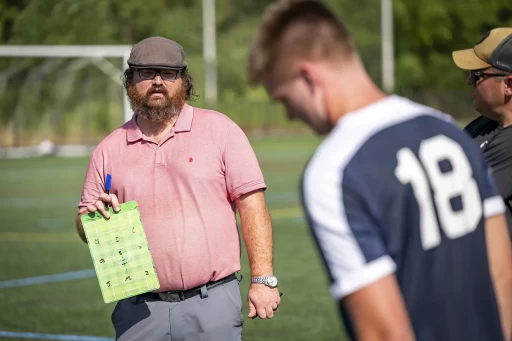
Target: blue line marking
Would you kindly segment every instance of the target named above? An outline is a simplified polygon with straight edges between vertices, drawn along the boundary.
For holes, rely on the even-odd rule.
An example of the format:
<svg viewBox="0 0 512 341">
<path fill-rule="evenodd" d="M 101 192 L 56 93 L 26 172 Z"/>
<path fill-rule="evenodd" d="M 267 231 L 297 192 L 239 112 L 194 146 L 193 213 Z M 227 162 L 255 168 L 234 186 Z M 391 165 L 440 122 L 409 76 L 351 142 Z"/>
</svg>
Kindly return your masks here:
<svg viewBox="0 0 512 341">
<path fill-rule="evenodd" d="M 0 289 L 5 288 L 9 288 L 26 286 L 56 282 L 81 279 L 97 276 L 94 269 L 89 269 L 87 270 L 77 271 L 58 274 L 39 276 L 12 280 L 0 281 Z"/>
<path fill-rule="evenodd" d="M 102 337 L 84 336 L 72 335 L 50 334 L 45 334 L 25 332 L 14 332 L 0 331 L 0 338 L 4 337 L 11 338 L 37 339 L 51 340 L 72 341 L 114 341 L 114 338 Z"/>
</svg>

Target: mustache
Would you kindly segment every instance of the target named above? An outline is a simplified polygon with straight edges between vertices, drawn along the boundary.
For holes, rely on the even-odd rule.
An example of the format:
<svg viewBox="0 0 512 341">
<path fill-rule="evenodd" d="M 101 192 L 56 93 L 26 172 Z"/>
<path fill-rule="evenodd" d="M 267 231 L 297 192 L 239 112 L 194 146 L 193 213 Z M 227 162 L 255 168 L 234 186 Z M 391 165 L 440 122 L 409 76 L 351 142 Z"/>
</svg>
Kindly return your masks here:
<svg viewBox="0 0 512 341">
<path fill-rule="evenodd" d="M 154 93 L 160 93 L 165 95 L 169 94 L 168 93 L 167 89 L 166 89 L 162 87 L 151 87 L 151 88 L 147 90 L 146 95 L 148 96 Z"/>
</svg>

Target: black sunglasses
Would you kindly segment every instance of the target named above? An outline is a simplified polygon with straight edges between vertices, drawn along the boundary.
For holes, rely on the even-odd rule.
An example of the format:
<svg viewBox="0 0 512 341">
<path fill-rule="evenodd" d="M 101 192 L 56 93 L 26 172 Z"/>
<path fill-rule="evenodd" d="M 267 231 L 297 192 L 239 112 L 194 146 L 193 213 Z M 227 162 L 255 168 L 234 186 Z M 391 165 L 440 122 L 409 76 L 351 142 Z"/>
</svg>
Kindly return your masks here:
<svg viewBox="0 0 512 341">
<path fill-rule="evenodd" d="M 139 75 L 140 78 L 146 80 L 152 80 L 158 73 L 163 80 L 168 80 L 173 81 L 177 79 L 183 74 L 184 70 L 182 69 L 157 69 L 144 68 L 140 69 L 134 69 L 138 71 Z"/>
<path fill-rule="evenodd" d="M 481 78 L 486 77 L 490 78 L 495 77 L 503 77 L 511 75 L 512 74 L 500 73 L 486 73 L 482 71 L 471 71 L 470 74 L 470 78 L 471 84 L 476 84 Z"/>
</svg>

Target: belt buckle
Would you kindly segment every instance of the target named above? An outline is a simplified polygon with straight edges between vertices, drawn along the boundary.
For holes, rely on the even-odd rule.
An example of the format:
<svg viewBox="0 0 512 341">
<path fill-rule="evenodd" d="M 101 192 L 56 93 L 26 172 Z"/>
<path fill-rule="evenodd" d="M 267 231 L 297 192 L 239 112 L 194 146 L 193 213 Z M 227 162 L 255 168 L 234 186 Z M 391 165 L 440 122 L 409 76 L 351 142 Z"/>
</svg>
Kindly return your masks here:
<svg viewBox="0 0 512 341">
<path fill-rule="evenodd" d="M 183 292 L 163 292 L 165 293 L 160 293 L 158 294 L 162 300 L 171 303 L 176 303 L 180 302 L 184 300 L 184 296 Z"/>
</svg>

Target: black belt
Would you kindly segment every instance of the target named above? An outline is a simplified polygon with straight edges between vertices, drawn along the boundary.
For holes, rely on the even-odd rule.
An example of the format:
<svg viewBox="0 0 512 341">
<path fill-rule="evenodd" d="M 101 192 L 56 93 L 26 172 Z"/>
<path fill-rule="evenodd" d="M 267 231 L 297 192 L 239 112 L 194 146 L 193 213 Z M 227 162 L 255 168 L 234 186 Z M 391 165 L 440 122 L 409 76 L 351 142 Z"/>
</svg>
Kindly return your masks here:
<svg viewBox="0 0 512 341">
<path fill-rule="evenodd" d="M 137 302 L 143 302 L 149 300 L 156 300 L 169 302 L 171 303 L 183 301 L 192 297 L 199 295 L 203 286 L 199 286 L 185 291 L 171 291 L 156 293 L 145 293 L 137 296 Z M 235 273 L 230 275 L 217 281 L 211 281 L 206 284 L 206 288 L 210 289 L 215 287 L 232 281 L 238 278 Z"/>
</svg>

